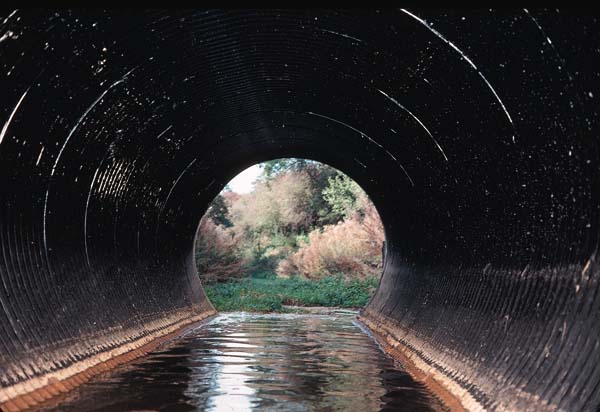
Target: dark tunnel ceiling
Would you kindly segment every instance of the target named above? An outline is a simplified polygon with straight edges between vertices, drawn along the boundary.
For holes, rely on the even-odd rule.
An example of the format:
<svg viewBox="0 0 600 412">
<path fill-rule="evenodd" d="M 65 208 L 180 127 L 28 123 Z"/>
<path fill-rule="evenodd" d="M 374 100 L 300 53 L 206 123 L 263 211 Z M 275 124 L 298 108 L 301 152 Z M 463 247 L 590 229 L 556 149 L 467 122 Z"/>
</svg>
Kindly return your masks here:
<svg viewBox="0 0 600 412">
<path fill-rule="evenodd" d="M 576 12 L 512 10 L 449 11 L 419 10 L 307 11 L 275 10 L 241 11 L 15 11 L 0 17 L 0 125 L 1 216 L 0 363 L 10 366 L 0 373 L 3 387 L 86 358 L 88 349 L 78 349 L 63 359 L 60 350 L 78 340 L 111 335 L 116 324 L 143 334 L 148 322 L 185 308 L 196 312 L 207 303 L 193 267 L 192 250 L 195 231 L 207 204 L 235 174 L 251 164 L 278 157 L 304 157 L 329 163 L 353 177 L 373 199 L 384 221 L 389 258 L 379 291 L 369 308 L 443 353 L 457 353 L 449 368 L 459 369 L 465 364 L 482 366 L 464 374 L 471 391 L 494 408 L 503 403 L 492 395 L 501 387 L 505 398 L 528 406 L 522 391 L 563 407 L 589 407 L 598 401 L 599 366 L 577 376 L 560 372 L 564 363 L 598 362 L 598 290 L 595 261 L 598 238 L 598 111 L 599 19 Z M 558 342 L 552 331 L 564 323 L 569 326 Z M 49 348 L 50 358 L 35 360 L 42 348 Z M 499 380 L 480 372 L 493 368 Z M 577 346 L 579 355 L 567 354 Z"/>
</svg>

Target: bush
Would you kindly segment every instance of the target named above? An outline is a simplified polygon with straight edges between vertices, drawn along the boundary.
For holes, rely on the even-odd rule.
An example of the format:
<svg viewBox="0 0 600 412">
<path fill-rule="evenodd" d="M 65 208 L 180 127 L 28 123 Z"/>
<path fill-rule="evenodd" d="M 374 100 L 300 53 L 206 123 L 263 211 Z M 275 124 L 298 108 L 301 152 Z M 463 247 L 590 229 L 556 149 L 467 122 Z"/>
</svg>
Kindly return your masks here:
<svg viewBox="0 0 600 412">
<path fill-rule="evenodd" d="M 233 230 L 227 229 L 222 226 L 215 224 L 213 220 L 206 214 L 201 220 L 196 241 L 196 263 L 200 278 L 207 283 L 226 280 L 244 276 L 244 268 L 247 262 L 240 250 L 240 240 Z"/>
<path fill-rule="evenodd" d="M 277 268 L 278 275 L 285 277 L 300 275 L 308 279 L 317 279 L 342 273 L 347 278 L 364 278 L 378 276 L 381 269 L 381 251 L 384 238 L 383 227 L 375 208 L 371 204 L 364 207 L 364 216 L 356 213 L 350 218 L 335 225 L 327 225 L 321 230 L 317 229 L 311 232 L 308 237 L 308 242 L 302 244 L 298 251 L 280 262 Z"/>
</svg>

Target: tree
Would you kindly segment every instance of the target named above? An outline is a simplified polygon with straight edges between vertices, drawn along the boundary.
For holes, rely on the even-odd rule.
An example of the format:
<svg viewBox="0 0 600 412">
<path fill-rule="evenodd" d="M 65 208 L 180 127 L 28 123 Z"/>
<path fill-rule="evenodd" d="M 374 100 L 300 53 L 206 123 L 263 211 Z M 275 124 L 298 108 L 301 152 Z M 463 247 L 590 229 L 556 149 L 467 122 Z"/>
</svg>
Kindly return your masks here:
<svg viewBox="0 0 600 412">
<path fill-rule="evenodd" d="M 234 225 L 229 218 L 229 209 L 227 205 L 223 196 L 219 193 L 213 200 L 208 210 L 207 215 L 213 220 L 215 224 L 220 225 L 226 228 L 232 227 Z"/>
<path fill-rule="evenodd" d="M 306 230 L 311 230 L 318 226 L 336 223 L 341 219 L 336 215 L 331 215 L 331 207 L 324 199 L 322 195 L 322 191 L 328 184 L 328 179 L 337 174 L 337 170 L 327 165 L 312 160 L 297 158 L 281 158 L 261 163 L 262 173 L 258 180 L 269 188 L 272 185 L 281 185 L 281 183 L 277 183 L 277 179 L 287 175 L 296 175 L 308 178 L 308 189 L 305 193 L 306 198 L 302 198 L 302 207 L 306 216 L 305 224 Z"/>
<path fill-rule="evenodd" d="M 304 170 L 310 163 L 316 163 L 310 160 L 297 158 L 283 158 L 279 159 L 276 159 L 264 162 L 260 166 L 262 169 L 262 173 L 260 177 L 260 181 L 269 181 L 273 180 L 276 176 L 282 172 L 291 171 L 296 171 L 296 172 Z"/>
<path fill-rule="evenodd" d="M 350 217 L 355 213 L 360 212 L 364 204 L 363 197 L 367 196 L 357 183 L 346 175 L 338 171 L 335 176 L 329 178 L 327 187 L 322 192 L 324 200 L 331 206 L 331 213 L 335 215 L 338 219 L 346 219 Z"/>
<path fill-rule="evenodd" d="M 293 232 L 308 230 L 312 223 L 310 211 L 310 200 L 313 195 L 310 180 L 306 174 L 287 171 L 278 174 L 271 182 L 258 182 L 255 186 L 254 191 L 243 196 L 232 208 L 232 218 L 235 225 L 242 227 L 248 236 L 253 237 L 257 234 L 272 236 L 279 234 L 289 235 Z"/>
</svg>

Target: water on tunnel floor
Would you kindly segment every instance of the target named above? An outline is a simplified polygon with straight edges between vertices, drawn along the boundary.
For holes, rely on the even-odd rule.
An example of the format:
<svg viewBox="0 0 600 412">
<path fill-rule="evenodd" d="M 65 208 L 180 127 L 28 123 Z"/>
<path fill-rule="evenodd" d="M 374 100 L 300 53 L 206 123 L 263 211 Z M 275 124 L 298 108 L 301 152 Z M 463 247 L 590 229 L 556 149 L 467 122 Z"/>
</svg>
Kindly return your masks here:
<svg viewBox="0 0 600 412">
<path fill-rule="evenodd" d="M 237 313 L 221 314 L 209 323 L 188 333 L 151 354 L 96 378 L 87 384 L 43 407 L 41 411 L 113 412 L 188 411 L 434 411 L 443 409 L 426 391 L 424 387 L 397 366 L 357 324 L 353 313 L 341 312 L 326 315 L 304 314 L 259 314 Z"/>
</svg>

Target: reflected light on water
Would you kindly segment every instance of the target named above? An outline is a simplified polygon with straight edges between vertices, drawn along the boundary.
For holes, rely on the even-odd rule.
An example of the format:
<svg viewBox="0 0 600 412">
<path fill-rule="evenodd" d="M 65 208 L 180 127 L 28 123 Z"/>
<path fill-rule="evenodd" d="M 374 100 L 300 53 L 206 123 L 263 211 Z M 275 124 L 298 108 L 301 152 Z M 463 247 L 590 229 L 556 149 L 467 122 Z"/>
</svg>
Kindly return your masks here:
<svg viewBox="0 0 600 412">
<path fill-rule="evenodd" d="M 274 411 L 281 412 L 304 411 L 392 411 L 429 412 L 440 409 L 428 395 L 423 386 L 416 382 L 379 349 L 377 345 L 354 323 L 354 314 L 345 312 L 332 315 L 263 314 L 232 313 L 219 315 L 211 322 L 188 333 L 159 350 L 97 378 L 39 410 L 45 412 L 132 412 L 146 411 L 179 412 L 206 411 L 217 412 Z"/>
</svg>

